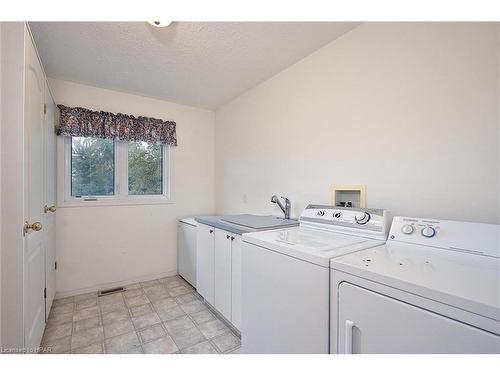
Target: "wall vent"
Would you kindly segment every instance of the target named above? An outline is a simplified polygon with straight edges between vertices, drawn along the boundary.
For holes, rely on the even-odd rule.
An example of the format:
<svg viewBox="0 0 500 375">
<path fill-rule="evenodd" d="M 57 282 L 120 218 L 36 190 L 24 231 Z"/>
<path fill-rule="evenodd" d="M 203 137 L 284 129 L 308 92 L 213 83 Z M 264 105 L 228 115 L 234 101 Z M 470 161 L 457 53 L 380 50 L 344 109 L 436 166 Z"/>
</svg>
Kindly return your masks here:
<svg viewBox="0 0 500 375">
<path fill-rule="evenodd" d="M 105 290 L 98 291 L 98 296 L 103 296 L 107 295 L 121 292 L 125 291 L 125 288 L 123 287 L 118 287 L 114 288 Z"/>
</svg>

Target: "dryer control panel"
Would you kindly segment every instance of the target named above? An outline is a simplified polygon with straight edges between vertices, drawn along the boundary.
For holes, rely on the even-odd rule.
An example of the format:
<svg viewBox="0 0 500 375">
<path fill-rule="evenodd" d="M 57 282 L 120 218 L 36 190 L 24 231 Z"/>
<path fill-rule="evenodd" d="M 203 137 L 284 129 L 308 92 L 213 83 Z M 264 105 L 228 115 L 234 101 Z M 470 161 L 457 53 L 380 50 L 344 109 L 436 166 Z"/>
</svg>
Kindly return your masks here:
<svg viewBox="0 0 500 375">
<path fill-rule="evenodd" d="M 500 225 L 479 223 L 464 222 L 445 220 L 395 216 L 393 220 L 389 237 L 389 241 L 397 241 L 451 250 L 478 255 L 500 257 Z"/>
</svg>

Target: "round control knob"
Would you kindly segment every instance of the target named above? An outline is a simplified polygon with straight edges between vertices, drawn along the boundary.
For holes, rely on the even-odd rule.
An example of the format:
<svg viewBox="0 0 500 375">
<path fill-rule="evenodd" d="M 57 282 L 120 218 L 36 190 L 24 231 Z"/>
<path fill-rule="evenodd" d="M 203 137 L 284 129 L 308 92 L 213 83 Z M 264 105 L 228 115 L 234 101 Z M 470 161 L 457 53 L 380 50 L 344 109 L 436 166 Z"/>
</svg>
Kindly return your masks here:
<svg viewBox="0 0 500 375">
<path fill-rule="evenodd" d="M 369 213 L 365 212 L 360 212 L 355 215 L 355 220 L 357 224 L 367 224 L 371 217 Z"/>
<path fill-rule="evenodd" d="M 411 225 L 408 224 L 404 225 L 401 229 L 402 233 L 406 234 L 408 235 L 413 233 L 414 231 L 414 227 Z"/>
<path fill-rule="evenodd" d="M 321 217 L 325 215 L 325 211 L 321 210 L 317 212 L 317 215 Z"/>
<path fill-rule="evenodd" d="M 436 233 L 436 231 L 433 227 L 427 226 L 428 227 L 424 227 L 421 231 L 422 236 L 429 238 L 434 237 Z"/>
<path fill-rule="evenodd" d="M 336 218 L 340 218 L 341 217 L 341 213 L 339 212 L 337 212 L 332 215 Z"/>
</svg>

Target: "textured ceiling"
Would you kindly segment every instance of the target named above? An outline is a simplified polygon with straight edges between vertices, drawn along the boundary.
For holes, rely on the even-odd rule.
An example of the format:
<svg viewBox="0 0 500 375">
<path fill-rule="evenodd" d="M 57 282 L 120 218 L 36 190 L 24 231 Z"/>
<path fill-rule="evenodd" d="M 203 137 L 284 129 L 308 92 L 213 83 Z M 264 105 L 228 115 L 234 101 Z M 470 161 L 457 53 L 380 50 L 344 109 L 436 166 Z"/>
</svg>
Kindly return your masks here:
<svg viewBox="0 0 500 375">
<path fill-rule="evenodd" d="M 287 67 L 358 25 L 354 23 L 329 22 L 325 23 L 254 22 L 206 23 L 176 22 L 165 28 L 156 28 L 144 22 L 32 22 L 30 25 L 48 77 L 73 81 L 101 87 L 145 95 L 192 106 L 214 109 Z"/>
</svg>

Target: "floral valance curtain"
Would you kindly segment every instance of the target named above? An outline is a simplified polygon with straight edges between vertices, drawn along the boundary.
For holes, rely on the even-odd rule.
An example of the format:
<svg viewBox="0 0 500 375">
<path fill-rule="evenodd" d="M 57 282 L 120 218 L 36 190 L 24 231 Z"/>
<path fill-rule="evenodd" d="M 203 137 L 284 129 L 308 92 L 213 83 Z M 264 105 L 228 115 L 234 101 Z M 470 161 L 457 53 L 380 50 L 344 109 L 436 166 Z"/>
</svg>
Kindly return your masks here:
<svg viewBox="0 0 500 375">
<path fill-rule="evenodd" d="M 80 107 L 69 107 L 62 105 L 58 105 L 60 112 L 60 123 L 56 130 L 57 135 L 67 136 L 93 137 L 129 141 L 142 141 L 150 143 L 159 143 L 173 146 L 177 146 L 176 129 L 176 123 L 173 121 L 167 121 L 143 116 L 137 117 L 120 113 L 116 114 L 102 111 L 95 111 Z"/>
</svg>

